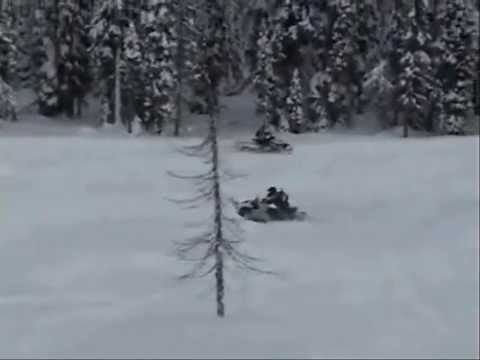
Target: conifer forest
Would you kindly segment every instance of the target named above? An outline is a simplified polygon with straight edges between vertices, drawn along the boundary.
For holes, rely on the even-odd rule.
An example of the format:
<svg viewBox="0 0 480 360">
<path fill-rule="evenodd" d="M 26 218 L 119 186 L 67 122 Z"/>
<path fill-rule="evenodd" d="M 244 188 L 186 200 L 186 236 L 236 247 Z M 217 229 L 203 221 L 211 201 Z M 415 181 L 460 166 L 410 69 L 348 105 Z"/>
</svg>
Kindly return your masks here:
<svg viewBox="0 0 480 360">
<path fill-rule="evenodd" d="M 167 128 L 180 135 L 185 114 L 206 112 L 207 86 L 199 75 L 203 61 L 208 67 L 216 96 L 239 96 L 244 93 L 254 93 L 256 110 L 275 128 L 297 133 L 325 130 L 338 126 L 353 127 L 357 125 L 357 115 L 369 111 L 374 113 L 383 127 L 401 126 L 437 134 L 465 134 L 470 130 L 468 118 L 479 114 L 478 103 L 478 1 L 470 0 L 435 1 L 421 0 L 310 1 L 306 0 L 144 0 L 37 0 L 2 0 L 0 23 L 0 90 L 1 118 L 13 121 L 19 120 L 15 96 L 17 89 L 33 89 L 35 112 L 48 117 L 63 115 L 72 118 L 81 116 L 91 96 L 101 102 L 95 114 L 101 124 L 121 124 L 128 133 L 136 126 L 149 133 L 161 135 Z M 221 100 L 215 104 L 221 114 Z"/>
</svg>

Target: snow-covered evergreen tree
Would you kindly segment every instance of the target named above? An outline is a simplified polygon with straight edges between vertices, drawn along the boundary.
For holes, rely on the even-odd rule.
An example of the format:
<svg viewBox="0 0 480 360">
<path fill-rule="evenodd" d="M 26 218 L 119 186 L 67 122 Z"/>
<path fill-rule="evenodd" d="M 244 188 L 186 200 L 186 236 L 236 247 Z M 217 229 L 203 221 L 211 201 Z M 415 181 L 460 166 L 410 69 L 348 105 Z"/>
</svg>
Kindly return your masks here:
<svg viewBox="0 0 480 360">
<path fill-rule="evenodd" d="M 266 13 L 265 12 L 260 25 L 260 32 L 257 43 L 258 50 L 256 63 L 253 80 L 256 92 L 256 104 L 257 112 L 265 114 L 264 119 L 266 124 L 274 125 L 277 129 L 283 127 L 288 129 L 284 112 L 285 105 L 284 102 L 285 92 L 282 88 L 282 80 L 280 80 L 275 70 L 275 63 L 279 60 L 275 57 L 274 48 L 274 30 Z"/>
<path fill-rule="evenodd" d="M 0 79 L 0 119 L 15 121 L 17 120 L 16 108 L 16 104 L 14 92 L 11 86 L 5 82 L 1 77 Z"/>
<path fill-rule="evenodd" d="M 103 124 L 122 124 L 124 120 L 121 111 L 121 103 L 122 95 L 121 91 L 123 86 L 122 75 L 122 69 L 124 66 L 124 30 L 128 26 L 128 22 L 123 13 L 122 0 L 103 0 L 96 9 L 90 31 L 93 52 L 98 67 L 97 78 L 101 85 L 102 119 Z"/>
<path fill-rule="evenodd" d="M 129 22 L 129 25 L 125 32 L 124 44 L 125 48 L 124 53 L 125 51 L 125 57 L 130 64 L 132 68 L 139 68 L 142 66 L 143 56 L 143 52 L 142 43 L 139 36 L 138 30 L 136 26 L 133 22 Z"/>
<path fill-rule="evenodd" d="M 374 56 L 378 55 L 379 35 L 379 21 L 377 12 L 373 1 L 369 0 L 360 1 L 355 4 L 356 21 L 355 28 L 355 40 L 357 44 L 358 53 L 364 62 L 368 62 L 369 55 Z"/>
<path fill-rule="evenodd" d="M 401 69 L 399 64 L 400 60 L 403 55 L 403 39 L 407 36 L 408 26 L 408 19 L 399 11 L 394 11 L 391 16 L 389 20 L 389 25 L 388 31 L 385 31 L 385 35 L 383 40 L 382 49 L 382 53 L 388 60 L 392 67 L 392 71 L 393 71 L 395 75 L 398 75 Z"/>
<path fill-rule="evenodd" d="M 439 127 L 441 131 L 450 134 L 464 134 L 468 109 L 471 108 L 471 104 L 473 85 L 473 79 L 475 75 L 475 50 L 473 44 L 473 22 L 468 8 L 463 0 L 448 1 L 444 10 L 441 15 L 442 33 L 440 39 L 441 60 L 439 76 L 442 80 L 442 85 L 443 95 L 441 99 L 442 103 Z"/>
<path fill-rule="evenodd" d="M 18 60 L 16 64 L 16 70 L 19 86 L 26 88 L 33 88 L 34 86 L 33 82 L 32 65 L 32 59 L 30 55 L 32 38 L 31 33 L 31 27 L 29 19 L 22 18 L 18 18 L 16 25 L 18 33 L 18 39 L 17 43 L 18 53 Z"/>
<path fill-rule="evenodd" d="M 272 62 L 273 76 L 274 83 L 270 85 L 270 105 L 274 110 L 272 113 L 270 122 L 277 128 L 289 128 L 286 101 L 291 80 L 291 75 L 296 67 L 299 71 L 304 69 L 306 64 L 304 50 L 313 43 L 314 33 L 309 3 L 303 0 L 282 0 L 273 5 L 268 28 L 269 37 L 271 44 Z"/>
<path fill-rule="evenodd" d="M 337 17 L 332 28 L 332 47 L 329 53 L 329 68 L 332 79 L 328 96 L 328 101 L 333 110 L 334 118 L 331 120 L 333 124 L 340 123 L 344 125 L 351 125 L 351 115 L 357 89 L 355 85 L 356 69 L 356 56 L 358 52 L 357 44 L 355 36 L 355 14 L 352 2 L 349 0 L 337 4 Z"/>
<path fill-rule="evenodd" d="M 141 21 L 141 19 L 142 9 L 145 2 L 144 1 L 132 0 L 122 0 L 122 4 L 124 16 L 130 21 L 137 27 L 138 27 Z"/>
<path fill-rule="evenodd" d="M 289 130 L 294 133 L 299 133 L 304 131 L 304 123 L 303 98 L 303 91 L 301 83 L 300 74 L 299 69 L 294 69 L 291 82 L 289 89 L 288 94 L 286 101 Z"/>
<path fill-rule="evenodd" d="M 57 32 L 55 40 L 58 51 L 56 62 L 59 87 L 60 105 L 62 109 L 71 117 L 75 114 L 80 115 L 83 100 L 88 90 L 89 84 L 91 80 L 89 58 L 87 51 L 89 46 L 86 28 L 89 11 L 87 1 L 63 0 L 58 0 L 58 19 Z"/>
<path fill-rule="evenodd" d="M 207 57 L 208 71 L 210 80 L 214 89 L 219 91 L 223 80 L 228 77 L 231 55 L 229 55 L 229 45 L 227 42 L 227 27 L 225 21 L 224 14 L 225 10 L 223 1 L 219 0 L 212 0 L 207 1 L 205 15 L 205 22 L 201 28 L 201 36 L 199 40 L 199 49 L 206 48 L 206 54 L 199 58 L 194 68 L 194 80 L 192 84 L 196 97 L 201 99 L 204 114 L 207 107 L 210 89 L 202 79 L 202 64 L 205 60 L 202 58 Z M 218 96 L 214 96 L 214 102 L 215 111 L 219 111 Z"/>
<path fill-rule="evenodd" d="M 328 41 L 330 29 L 330 21 L 327 10 L 327 3 L 324 1 L 316 1 L 309 4 L 310 9 L 309 20 L 312 26 L 310 43 L 312 55 L 311 60 L 314 72 L 323 71 L 326 69 L 328 58 Z"/>
<path fill-rule="evenodd" d="M 302 46 L 311 43 L 314 34 L 314 30 L 310 14 L 310 7 L 308 1 L 302 0 L 282 0 L 276 11 L 276 16 L 274 16 L 274 50 L 278 57 L 277 60 L 286 62 L 290 69 L 302 65 L 301 50 Z"/>
<path fill-rule="evenodd" d="M 228 44 L 228 40 L 227 27 L 225 13 L 226 11 L 225 2 L 221 0 L 211 0 L 207 2 L 207 18 L 206 37 L 207 47 L 209 51 L 208 57 L 212 60 L 209 71 L 214 87 L 217 88 L 221 85 L 221 80 L 226 78 L 229 72 L 228 67 L 232 55 L 229 53 L 231 44 Z"/>
<path fill-rule="evenodd" d="M 269 93 L 274 81 L 273 56 L 271 33 L 267 17 L 265 15 L 262 19 L 259 29 L 259 35 L 256 48 L 258 49 L 256 65 L 254 73 L 254 81 L 256 93 L 256 109 L 258 113 L 264 113 L 269 111 L 269 97 L 271 96 Z"/>
<path fill-rule="evenodd" d="M 405 52 L 399 63 L 401 70 L 399 77 L 399 82 L 396 90 L 398 98 L 398 104 L 404 116 L 403 119 L 404 137 L 408 137 L 408 127 L 425 130 L 427 128 L 426 117 L 426 110 L 434 98 L 438 97 L 438 85 L 434 77 L 434 73 L 430 56 L 425 50 L 428 49 L 428 34 L 425 34 L 419 27 L 416 22 L 415 11 L 409 12 L 409 25 L 408 30 L 403 40 L 402 47 Z"/>
<path fill-rule="evenodd" d="M 174 62 L 175 62 L 174 55 L 174 50 L 176 47 L 175 40 L 169 37 L 167 33 L 163 33 L 162 36 L 161 42 L 163 50 L 162 58 L 160 62 L 160 69 L 159 77 L 155 82 L 155 96 L 158 97 L 158 110 L 161 121 L 157 126 L 157 129 L 161 131 L 163 129 L 164 125 L 172 121 L 175 110 L 175 94 L 177 77 L 176 76 Z"/>
<path fill-rule="evenodd" d="M 0 119 L 12 120 L 13 121 L 17 119 L 16 114 L 14 93 L 9 82 L 13 79 L 15 66 L 14 65 L 14 61 L 16 53 L 17 52 L 13 42 L 13 35 L 10 22 L 6 19 L 0 18 Z"/>
<path fill-rule="evenodd" d="M 375 99 L 374 103 L 377 107 L 380 122 L 384 126 L 392 126 L 403 124 L 404 135 L 408 136 L 408 127 L 429 131 L 433 131 L 435 119 L 438 115 L 438 106 L 440 102 L 441 88 L 437 72 L 436 51 L 432 36 L 434 27 L 429 25 L 431 19 L 430 14 L 424 4 L 399 1 L 387 23 L 392 27 L 386 33 L 380 48 L 381 59 L 363 78 L 369 99 Z"/>
<path fill-rule="evenodd" d="M 226 68 L 225 85 L 230 88 L 237 86 L 244 78 L 243 70 L 244 64 L 244 48 L 247 46 L 241 30 L 241 22 L 242 6 L 240 1 L 223 1 L 222 8 L 223 6 L 224 40 L 224 60 L 226 64 Z"/>
<path fill-rule="evenodd" d="M 455 87 L 447 91 L 442 98 L 443 104 L 442 111 L 440 115 L 440 128 L 442 132 L 449 134 L 460 135 L 464 135 L 466 131 L 466 121 L 469 98 L 465 86 L 458 85 Z"/>
<path fill-rule="evenodd" d="M 363 91 L 363 79 L 369 69 L 375 61 L 379 59 L 379 50 L 378 17 L 373 1 L 367 0 L 365 1 L 357 1 L 355 4 L 355 18 L 354 39 L 356 52 L 354 57 L 355 65 L 352 72 L 352 80 L 356 89 L 355 99 L 357 112 L 362 113 L 365 105 L 368 100 Z"/>
<path fill-rule="evenodd" d="M 380 122 L 383 127 L 389 127 L 395 125 L 389 115 L 394 101 L 394 91 L 395 87 L 391 75 L 391 67 L 386 59 L 381 59 L 369 72 L 365 74 L 363 81 L 363 88 L 365 97 L 369 99 L 371 104 L 375 106 Z"/>
<path fill-rule="evenodd" d="M 125 64 L 124 99 L 124 106 L 128 123 L 128 132 L 132 131 L 131 127 L 133 119 L 140 120 L 140 126 L 143 113 L 143 102 L 145 90 L 146 67 L 144 63 L 143 50 L 142 43 L 140 39 L 137 27 L 132 20 L 125 32 L 124 43 Z"/>
<path fill-rule="evenodd" d="M 421 31 L 426 32 L 431 31 L 431 19 L 429 19 L 429 0 L 413 0 L 413 9 L 415 18 L 415 22 Z"/>
<path fill-rule="evenodd" d="M 180 132 L 182 117 L 182 100 L 185 96 L 185 91 L 192 82 L 194 74 L 194 69 L 198 50 L 198 22 L 196 18 L 199 11 L 195 4 L 199 1 L 185 0 L 177 3 L 175 7 L 176 35 L 176 41 L 177 45 L 175 51 L 175 72 L 177 76 L 176 80 L 175 103 L 176 113 L 175 120 L 174 135 L 178 136 Z"/>
<path fill-rule="evenodd" d="M 405 13 L 406 7 L 403 1 L 397 1 L 391 12 L 384 21 L 385 28 L 381 29 L 381 41 L 379 50 L 381 57 L 376 64 L 374 64 L 364 77 L 364 86 L 367 93 L 371 94 L 370 101 L 372 101 L 374 96 L 378 93 L 377 103 L 381 105 L 377 114 L 381 114 L 380 123 L 384 126 L 396 126 L 399 122 L 399 118 L 400 108 L 397 101 L 400 76 L 403 68 L 399 62 L 405 54 L 405 44 L 404 40 L 407 36 L 408 30 L 408 18 Z M 382 92 L 380 87 L 374 85 L 379 85 L 378 80 L 387 88 L 392 88 L 387 92 Z M 390 111 L 383 112 L 384 109 L 390 109 Z M 385 61 L 384 66 L 380 63 Z"/>
<path fill-rule="evenodd" d="M 318 71 L 312 78 L 310 82 L 309 104 L 310 116 L 309 115 L 310 120 L 305 130 L 318 131 L 320 130 L 325 131 L 330 127 L 330 123 L 326 107 L 326 92 L 327 88 L 325 83 L 326 79 L 323 71 Z"/>
<path fill-rule="evenodd" d="M 144 58 L 146 62 L 146 83 L 144 124 L 146 130 L 156 133 L 162 133 L 164 125 L 173 119 L 175 107 L 176 73 L 175 72 L 175 51 L 177 46 L 175 13 L 171 2 L 166 0 L 157 0 L 151 4 L 147 12 L 144 25 L 145 27 L 145 37 Z"/>
<path fill-rule="evenodd" d="M 255 73 L 258 63 L 259 53 L 261 50 L 259 47 L 259 40 L 264 32 L 265 23 L 267 22 L 264 20 L 269 18 L 269 14 L 267 10 L 262 8 L 254 8 L 249 15 L 249 18 L 246 19 L 246 24 L 243 29 L 246 34 L 246 42 L 245 55 L 248 67 L 250 73 Z"/>
<path fill-rule="evenodd" d="M 48 116 L 52 116 L 57 114 L 59 110 L 58 83 L 56 67 L 54 34 L 52 34 L 52 25 L 46 15 L 53 12 L 53 8 L 35 9 L 32 27 L 32 36 L 31 51 L 30 55 L 31 59 L 31 75 L 33 78 L 33 88 L 37 95 L 37 103 L 39 112 L 43 115 Z"/>
<path fill-rule="evenodd" d="M 176 81 L 176 65 L 174 57 L 176 53 L 175 22 L 173 3 L 163 0 L 147 1 L 141 10 L 131 0 L 124 3 L 120 15 L 121 23 L 112 16 L 108 17 L 109 7 L 100 8 L 97 13 L 104 16 L 98 16 L 97 24 L 93 33 L 94 38 L 99 38 L 98 34 L 106 34 L 103 38 L 108 38 L 108 26 L 113 34 L 114 40 L 118 41 L 120 53 L 120 83 L 122 91 L 121 100 L 123 108 L 122 117 L 130 133 L 132 123 L 134 119 L 140 127 L 149 132 L 158 133 L 162 132 L 165 121 L 170 119 L 175 108 L 173 99 Z M 116 61 L 112 55 L 116 50 L 112 45 L 116 46 L 114 41 L 108 41 L 103 45 L 101 41 L 97 46 L 97 50 L 101 70 L 100 77 L 106 85 L 107 93 L 116 87 L 113 83 L 115 65 Z M 112 117 L 112 95 L 105 97 L 103 101 L 105 114 Z M 110 20 L 110 24 L 103 19 Z"/>
<path fill-rule="evenodd" d="M 472 61 L 473 65 L 473 69 L 480 69 L 480 3 L 477 2 L 476 7 L 470 6 L 471 11 L 471 15 L 473 19 L 473 57 Z M 480 115 L 480 77 L 477 72 L 474 76 L 473 83 L 472 98 L 472 102 L 474 114 L 478 118 Z"/>
<path fill-rule="evenodd" d="M 16 78 L 16 65 L 18 50 L 16 43 L 18 36 L 15 30 L 14 20 L 12 14 L 6 11 L 5 13 L 0 15 L 0 77 L 6 82 L 12 84 Z"/>
</svg>

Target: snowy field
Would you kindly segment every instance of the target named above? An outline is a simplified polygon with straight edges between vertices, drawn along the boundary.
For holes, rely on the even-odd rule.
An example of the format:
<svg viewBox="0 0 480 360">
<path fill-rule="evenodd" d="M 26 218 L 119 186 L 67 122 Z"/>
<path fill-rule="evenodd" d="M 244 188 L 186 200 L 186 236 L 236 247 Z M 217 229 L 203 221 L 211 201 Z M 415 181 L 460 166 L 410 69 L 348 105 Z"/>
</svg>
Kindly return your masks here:
<svg viewBox="0 0 480 360">
<path fill-rule="evenodd" d="M 368 135 L 322 134 L 286 137 L 295 147 L 293 155 L 256 155 L 234 152 L 231 138 L 222 142 L 225 166 L 247 175 L 224 185 L 225 194 L 241 199 L 263 194 L 269 185 L 284 187 L 293 202 L 313 217 L 307 222 L 260 224 L 244 222 L 246 251 L 265 260 L 259 266 L 279 272 L 276 277 L 232 271 L 227 279 L 226 319 L 215 318 L 212 278 L 184 282 L 176 279 L 191 267 L 175 259 L 173 242 L 204 230 L 190 223 L 204 220 L 211 207 L 186 212 L 165 198 L 190 196 L 191 184 L 168 177 L 166 171 L 198 170 L 202 165 L 176 152 L 176 148 L 194 139 L 129 138 L 99 130 L 69 126 L 49 137 L 47 132 L 28 137 L 25 124 L 3 126 L 0 136 L 0 357 L 113 357 L 185 357 L 206 358 L 241 357 L 298 358 L 347 357 L 437 357 L 474 358 L 479 356 L 479 224 L 478 137 L 397 138 L 390 134 Z"/>
</svg>

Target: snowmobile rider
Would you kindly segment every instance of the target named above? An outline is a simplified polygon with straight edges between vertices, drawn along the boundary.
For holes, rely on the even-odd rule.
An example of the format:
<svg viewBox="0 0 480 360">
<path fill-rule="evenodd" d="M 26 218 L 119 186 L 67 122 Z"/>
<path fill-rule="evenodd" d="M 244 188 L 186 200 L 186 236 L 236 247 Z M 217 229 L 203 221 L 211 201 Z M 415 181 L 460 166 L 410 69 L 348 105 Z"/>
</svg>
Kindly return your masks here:
<svg viewBox="0 0 480 360">
<path fill-rule="evenodd" d="M 281 189 L 279 192 L 275 187 L 271 187 L 267 189 L 267 195 L 264 200 L 267 204 L 271 204 L 275 205 L 278 209 L 287 210 L 290 208 L 289 200 L 288 195 Z"/>
<path fill-rule="evenodd" d="M 263 124 L 257 131 L 255 135 L 254 141 L 259 145 L 262 146 L 269 146 L 270 144 L 275 138 L 271 131 L 267 128 L 267 125 Z"/>
</svg>

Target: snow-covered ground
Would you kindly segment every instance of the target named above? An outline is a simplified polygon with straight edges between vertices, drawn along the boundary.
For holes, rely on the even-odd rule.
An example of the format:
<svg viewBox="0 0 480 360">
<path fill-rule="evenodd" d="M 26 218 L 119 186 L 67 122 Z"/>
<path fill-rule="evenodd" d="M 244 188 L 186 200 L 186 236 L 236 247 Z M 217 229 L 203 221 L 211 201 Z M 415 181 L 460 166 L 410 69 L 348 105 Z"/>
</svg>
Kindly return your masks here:
<svg viewBox="0 0 480 360">
<path fill-rule="evenodd" d="M 232 271 L 227 278 L 227 318 L 220 320 L 215 317 L 212 278 L 184 282 L 176 279 L 191 267 L 175 259 L 173 242 L 204 230 L 189 223 L 203 220 L 211 207 L 186 212 L 166 199 L 191 195 L 192 185 L 168 176 L 165 171 L 189 172 L 201 169 L 201 164 L 176 152 L 177 147 L 194 139 L 152 138 L 128 138 L 89 128 L 44 126 L 44 132 L 28 137 L 28 124 L 5 124 L 0 134 L 0 357 L 194 357 L 211 358 L 234 357 L 304 358 L 339 357 L 437 357 L 473 358 L 479 356 L 479 212 L 478 137 L 446 137 L 401 139 L 385 133 L 377 135 L 320 134 L 288 137 L 295 147 L 293 155 L 256 155 L 234 152 L 231 138 L 223 139 L 224 164 L 237 172 L 249 174 L 224 185 L 225 193 L 243 200 L 264 192 L 269 185 L 284 187 L 293 202 L 312 216 L 308 222 L 260 224 L 244 222 L 246 251 L 265 260 L 257 265 L 280 273 L 276 277 Z"/>
</svg>

